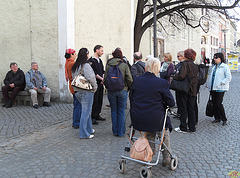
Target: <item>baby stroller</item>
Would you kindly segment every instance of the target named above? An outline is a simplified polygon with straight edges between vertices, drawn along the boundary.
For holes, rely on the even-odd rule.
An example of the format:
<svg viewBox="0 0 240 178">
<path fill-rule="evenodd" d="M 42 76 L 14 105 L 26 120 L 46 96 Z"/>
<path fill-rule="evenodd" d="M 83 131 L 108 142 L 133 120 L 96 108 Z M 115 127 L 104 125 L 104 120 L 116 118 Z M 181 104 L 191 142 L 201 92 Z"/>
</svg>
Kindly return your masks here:
<svg viewBox="0 0 240 178">
<path fill-rule="evenodd" d="M 133 161 L 140 163 L 145 166 L 140 168 L 140 176 L 143 178 L 151 178 L 152 176 L 151 167 L 156 165 L 159 163 L 160 153 L 164 151 L 164 149 L 166 149 L 170 156 L 170 168 L 171 170 L 175 170 L 176 169 L 178 164 L 178 160 L 177 156 L 172 153 L 169 148 L 165 145 L 163 141 L 165 132 L 165 128 L 167 116 L 169 109 L 169 107 L 166 108 L 164 119 L 163 122 L 163 128 L 161 134 L 161 138 L 159 134 L 158 139 L 157 141 L 149 141 L 149 143 L 153 143 L 158 145 L 158 146 L 153 155 L 156 154 L 156 160 L 155 162 L 151 161 L 143 161 L 136 159 L 133 158 L 129 156 L 126 156 L 123 153 L 119 161 L 119 171 L 123 174 L 127 173 L 126 172 L 126 160 Z M 131 126 L 129 133 L 128 132 L 129 141 L 128 145 L 125 148 L 125 152 L 129 155 L 130 149 L 133 144 L 139 138 L 135 137 L 134 138 L 135 131 L 132 125 Z M 162 150 L 162 146 L 163 144 L 165 148 L 163 149 Z M 139 131 L 141 134 L 141 135 L 143 134 Z"/>
</svg>

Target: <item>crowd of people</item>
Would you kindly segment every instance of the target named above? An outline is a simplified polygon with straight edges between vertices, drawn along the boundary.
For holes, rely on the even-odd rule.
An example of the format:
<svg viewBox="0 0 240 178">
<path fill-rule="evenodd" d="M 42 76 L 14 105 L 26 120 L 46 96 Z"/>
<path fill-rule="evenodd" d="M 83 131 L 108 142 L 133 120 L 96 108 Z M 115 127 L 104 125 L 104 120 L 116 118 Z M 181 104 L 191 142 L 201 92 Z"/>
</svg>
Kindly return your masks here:
<svg viewBox="0 0 240 178">
<path fill-rule="evenodd" d="M 83 139 L 94 138 L 95 131 L 91 125 L 97 125 L 99 121 L 104 121 L 107 119 L 100 116 L 103 102 L 103 98 L 104 84 L 107 90 L 107 95 L 110 105 L 111 110 L 112 130 L 113 135 L 119 137 L 123 137 L 125 133 L 125 112 L 128 96 L 130 101 L 130 111 L 131 119 L 134 129 L 149 132 L 147 135 L 148 139 L 155 139 L 156 133 L 161 132 L 161 124 L 158 124 L 163 117 L 166 105 L 173 107 L 176 99 L 177 111 L 177 116 L 180 120 L 179 127 L 173 129 L 177 132 L 186 133 L 188 132 L 195 133 L 198 120 L 197 94 L 200 88 L 199 79 L 199 68 L 194 62 L 196 58 L 196 53 L 192 48 L 177 52 L 178 64 L 174 65 L 172 61 L 173 56 L 169 53 L 165 53 L 163 62 L 152 56 L 148 55 L 145 62 L 142 61 L 142 52 L 135 52 L 133 55 L 135 63 L 131 66 L 119 47 L 114 50 L 112 54 L 113 57 L 109 59 L 104 67 L 101 57 L 104 53 L 102 45 L 96 45 L 93 50 L 95 54 L 90 58 L 88 48 L 82 48 L 77 52 L 73 49 L 67 49 L 65 52 L 66 63 L 65 64 L 65 77 L 67 82 L 69 82 L 69 89 L 73 97 L 73 118 L 72 127 L 79 130 L 79 138 Z M 44 101 L 43 106 L 50 107 L 50 101 L 51 91 L 47 85 L 47 81 L 44 75 L 38 69 L 38 64 L 32 61 L 31 68 L 25 75 L 16 63 L 10 63 L 10 70 L 7 74 L 4 80 L 5 86 L 1 87 L 4 99 L 3 107 L 8 108 L 12 106 L 13 102 L 19 91 L 26 90 L 30 92 L 34 108 L 39 108 L 37 97 L 37 93 L 44 93 Z M 223 97 L 225 92 L 229 90 L 229 83 L 231 80 L 231 73 L 228 65 L 224 63 L 224 56 L 221 52 L 214 54 L 214 65 L 209 76 L 209 90 L 213 101 L 214 117 L 213 123 L 217 123 L 222 121 L 223 126 L 227 125 L 227 120 L 223 105 Z M 183 81 L 188 78 L 189 88 L 188 92 L 175 89 L 175 100 L 170 91 L 172 80 Z M 71 83 L 79 74 L 83 75 L 92 87 L 88 90 L 77 87 Z M 165 144 L 170 146 L 169 137 L 169 133 L 172 129 L 169 117 L 166 125 Z M 119 83 L 113 84 L 118 86 L 111 86 L 111 80 L 117 78 Z M 114 70 L 118 72 L 118 76 L 110 77 Z M 168 160 L 168 156 L 165 154 L 164 161 Z M 9 91 L 13 92 L 9 96 Z"/>
</svg>

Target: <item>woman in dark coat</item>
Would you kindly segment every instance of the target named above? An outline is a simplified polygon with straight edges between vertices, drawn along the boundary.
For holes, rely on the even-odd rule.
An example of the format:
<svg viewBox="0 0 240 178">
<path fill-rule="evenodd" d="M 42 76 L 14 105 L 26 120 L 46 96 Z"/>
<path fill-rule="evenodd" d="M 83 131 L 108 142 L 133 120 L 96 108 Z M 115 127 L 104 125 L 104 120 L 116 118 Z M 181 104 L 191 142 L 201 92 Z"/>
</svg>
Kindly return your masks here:
<svg viewBox="0 0 240 178">
<path fill-rule="evenodd" d="M 165 108 L 163 103 L 171 107 L 175 105 L 173 97 L 169 89 L 169 85 L 167 80 L 161 78 L 155 77 L 159 73 L 160 65 L 160 61 L 155 58 L 150 58 L 146 63 L 146 72 L 142 75 L 135 78 L 132 88 L 131 107 L 130 111 L 133 128 L 140 131 L 144 131 L 148 132 L 147 138 L 150 140 L 155 140 L 155 133 L 162 131 L 163 120 L 165 113 Z M 167 121 L 164 142 L 170 150 L 170 142 L 169 137 L 168 128 L 171 128 L 171 124 L 169 119 L 169 117 Z M 167 151 L 163 153 L 163 165 L 166 166 L 169 162 L 169 156 Z"/>
<path fill-rule="evenodd" d="M 178 102 L 178 108 L 181 114 L 180 119 L 180 127 L 173 129 L 177 132 L 179 132 L 186 133 L 187 129 L 187 125 L 189 127 L 189 131 L 191 132 L 195 132 L 196 128 L 195 127 L 196 122 L 195 111 L 195 107 L 194 107 L 196 99 L 197 93 L 198 79 L 197 74 L 198 76 L 198 67 L 194 63 L 196 55 L 196 52 L 192 49 L 188 49 L 184 51 L 184 55 L 185 59 L 182 63 L 180 70 L 173 78 L 175 80 L 184 80 L 186 76 L 187 77 L 191 78 L 191 83 L 190 90 L 188 93 L 182 92 L 179 91 Z M 188 124 L 186 121 L 188 117 Z"/>
</svg>

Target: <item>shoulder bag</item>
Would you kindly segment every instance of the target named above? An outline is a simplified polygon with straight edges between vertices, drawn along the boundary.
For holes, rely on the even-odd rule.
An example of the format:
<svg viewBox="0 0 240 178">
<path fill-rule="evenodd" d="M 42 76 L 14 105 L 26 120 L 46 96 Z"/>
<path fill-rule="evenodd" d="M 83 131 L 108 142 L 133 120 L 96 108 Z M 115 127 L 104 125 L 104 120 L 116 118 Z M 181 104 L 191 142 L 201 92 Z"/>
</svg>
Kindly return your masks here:
<svg viewBox="0 0 240 178">
<path fill-rule="evenodd" d="M 182 80 L 175 80 L 173 79 L 170 85 L 170 89 L 179 91 L 187 93 L 189 92 L 191 85 L 191 80 L 189 76 L 187 76 Z"/>
<path fill-rule="evenodd" d="M 141 132 L 140 132 L 142 136 L 134 142 L 134 143 L 131 148 L 130 155 L 131 158 L 147 162 L 151 162 L 153 156 L 153 152 L 148 141 L 146 137 L 145 137 L 147 133 L 146 132 L 144 136 L 143 136 Z"/>
<path fill-rule="evenodd" d="M 214 113 L 213 105 L 212 96 L 213 95 L 209 94 L 209 99 L 207 103 L 206 110 L 205 112 L 206 116 L 213 117 Z"/>
<path fill-rule="evenodd" d="M 81 68 L 80 73 L 79 71 L 79 75 L 75 76 L 75 77 L 72 82 L 71 85 L 78 88 L 85 90 L 91 90 L 93 89 L 91 84 L 90 83 L 84 76 L 82 73 L 82 71 L 84 64 Z"/>
<path fill-rule="evenodd" d="M 188 73 L 185 78 L 182 80 L 175 80 L 173 79 L 170 85 L 170 89 L 183 92 L 188 93 L 190 91 L 191 85 L 191 79 L 189 75 L 188 77 Z M 187 67 L 188 72 L 189 71 L 189 67 Z"/>
</svg>

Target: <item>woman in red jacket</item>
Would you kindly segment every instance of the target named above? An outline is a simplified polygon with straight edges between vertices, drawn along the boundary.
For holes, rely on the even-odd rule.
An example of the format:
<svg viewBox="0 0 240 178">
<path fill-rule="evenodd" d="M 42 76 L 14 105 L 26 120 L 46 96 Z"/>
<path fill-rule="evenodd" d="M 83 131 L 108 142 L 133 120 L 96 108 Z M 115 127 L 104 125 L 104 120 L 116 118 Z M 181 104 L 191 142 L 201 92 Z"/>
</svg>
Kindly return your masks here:
<svg viewBox="0 0 240 178">
<path fill-rule="evenodd" d="M 74 65 L 76 57 L 77 57 L 76 52 L 74 49 L 67 49 L 65 53 L 66 62 L 65 65 L 65 76 L 67 83 L 69 80 L 69 89 L 71 93 L 73 96 L 73 107 L 74 105 L 73 112 L 73 120 L 72 127 L 76 129 L 80 128 L 79 127 L 81 111 L 81 106 L 75 95 L 74 89 L 73 88 L 71 84 L 73 79 L 72 75 L 72 71 L 71 70 L 73 65 Z"/>
</svg>

